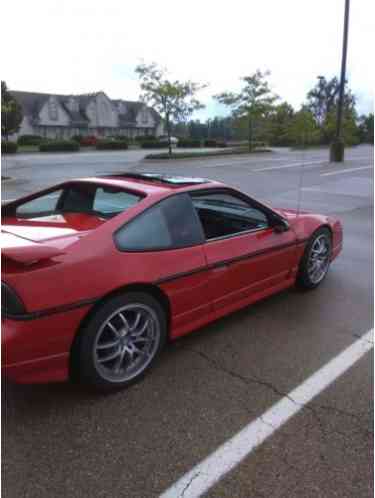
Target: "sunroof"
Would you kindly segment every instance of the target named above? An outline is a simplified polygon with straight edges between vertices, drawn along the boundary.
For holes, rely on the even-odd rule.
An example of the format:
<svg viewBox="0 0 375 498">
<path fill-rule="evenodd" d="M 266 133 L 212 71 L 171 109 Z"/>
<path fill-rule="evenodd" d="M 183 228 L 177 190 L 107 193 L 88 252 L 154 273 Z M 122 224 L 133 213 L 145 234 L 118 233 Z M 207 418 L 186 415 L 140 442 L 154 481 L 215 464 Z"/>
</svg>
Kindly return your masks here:
<svg viewBox="0 0 375 498">
<path fill-rule="evenodd" d="M 130 173 L 126 172 L 124 173 L 118 173 L 107 175 L 105 176 L 116 177 L 130 178 L 153 182 L 157 182 L 164 183 L 170 185 L 181 186 L 185 186 L 206 183 L 210 181 L 202 178 L 188 177 L 167 175 L 155 173 Z"/>
</svg>

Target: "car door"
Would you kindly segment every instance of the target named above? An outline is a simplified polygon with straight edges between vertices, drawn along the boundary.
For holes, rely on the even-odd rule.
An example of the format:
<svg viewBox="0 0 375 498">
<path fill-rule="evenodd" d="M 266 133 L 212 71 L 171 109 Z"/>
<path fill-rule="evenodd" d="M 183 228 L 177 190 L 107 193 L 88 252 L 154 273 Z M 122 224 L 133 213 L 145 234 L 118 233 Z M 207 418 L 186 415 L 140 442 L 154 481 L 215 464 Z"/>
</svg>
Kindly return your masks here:
<svg viewBox="0 0 375 498">
<path fill-rule="evenodd" d="M 213 309 L 207 291 L 207 265 L 204 250 L 204 238 L 200 222 L 198 218 L 190 197 L 187 193 L 178 193 L 167 198 L 152 206 L 116 232 L 115 237 L 115 244 L 120 251 L 115 263 L 120 273 L 123 264 L 126 269 L 127 278 L 133 281 L 144 282 L 150 281 L 160 287 L 168 297 L 171 311 L 171 334 L 181 334 L 192 328 L 192 324 L 201 322 Z"/>
<path fill-rule="evenodd" d="M 192 194 L 193 204 L 201 221 L 206 240 L 204 248 L 209 269 L 209 276 L 208 293 L 213 304 L 215 310 L 238 307 L 241 301 L 246 302 L 250 299 L 283 287 L 291 276 L 291 271 L 296 262 L 296 238 L 293 230 L 274 230 L 275 213 L 244 195 L 230 189 L 211 189 L 206 191 Z"/>
</svg>

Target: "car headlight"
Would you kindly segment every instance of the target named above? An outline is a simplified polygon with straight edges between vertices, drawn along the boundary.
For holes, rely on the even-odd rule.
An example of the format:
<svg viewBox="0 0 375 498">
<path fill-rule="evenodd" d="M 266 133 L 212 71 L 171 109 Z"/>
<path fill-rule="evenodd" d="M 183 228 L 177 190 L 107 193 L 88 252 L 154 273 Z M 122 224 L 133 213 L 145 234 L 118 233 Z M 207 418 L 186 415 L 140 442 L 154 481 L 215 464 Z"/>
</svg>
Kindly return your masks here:
<svg viewBox="0 0 375 498">
<path fill-rule="evenodd" d="M 6 315 L 19 315 L 25 313 L 26 311 L 25 307 L 22 301 L 14 290 L 6 283 L 2 282 L 1 285 L 1 304 L 2 312 Z"/>
</svg>

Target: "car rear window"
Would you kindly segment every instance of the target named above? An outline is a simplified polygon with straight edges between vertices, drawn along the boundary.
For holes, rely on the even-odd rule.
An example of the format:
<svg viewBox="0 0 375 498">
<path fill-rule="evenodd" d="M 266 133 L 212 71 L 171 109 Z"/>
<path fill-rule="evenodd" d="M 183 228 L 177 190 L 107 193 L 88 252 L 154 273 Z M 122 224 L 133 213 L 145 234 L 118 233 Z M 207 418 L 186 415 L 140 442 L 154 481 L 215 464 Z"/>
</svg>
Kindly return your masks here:
<svg viewBox="0 0 375 498">
<path fill-rule="evenodd" d="M 110 218 L 128 209 L 136 204 L 141 200 L 142 196 L 116 187 L 82 183 L 70 184 L 64 188 L 49 192 L 19 205 L 15 209 L 15 215 L 20 218 L 35 219 L 51 215 L 69 213 L 83 213 L 89 215 L 93 215 L 105 218 Z"/>
</svg>

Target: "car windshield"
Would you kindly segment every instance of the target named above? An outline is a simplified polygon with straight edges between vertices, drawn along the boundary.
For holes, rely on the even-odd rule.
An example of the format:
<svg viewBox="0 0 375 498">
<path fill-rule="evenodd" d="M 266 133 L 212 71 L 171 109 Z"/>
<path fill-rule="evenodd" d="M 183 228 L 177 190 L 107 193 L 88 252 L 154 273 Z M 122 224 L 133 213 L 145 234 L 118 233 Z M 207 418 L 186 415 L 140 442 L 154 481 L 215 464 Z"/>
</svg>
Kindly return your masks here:
<svg viewBox="0 0 375 498">
<path fill-rule="evenodd" d="M 5 213 L 5 215 L 13 214 L 19 218 L 34 219 L 52 215 L 71 213 L 79 213 L 96 216 L 103 218 L 110 218 L 128 209 L 140 201 L 141 196 L 125 190 L 110 186 L 96 185 L 82 183 L 78 184 L 70 184 L 66 188 L 54 190 L 19 205 L 15 207 L 15 212 Z"/>
</svg>

